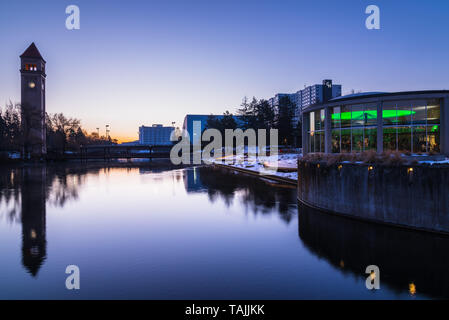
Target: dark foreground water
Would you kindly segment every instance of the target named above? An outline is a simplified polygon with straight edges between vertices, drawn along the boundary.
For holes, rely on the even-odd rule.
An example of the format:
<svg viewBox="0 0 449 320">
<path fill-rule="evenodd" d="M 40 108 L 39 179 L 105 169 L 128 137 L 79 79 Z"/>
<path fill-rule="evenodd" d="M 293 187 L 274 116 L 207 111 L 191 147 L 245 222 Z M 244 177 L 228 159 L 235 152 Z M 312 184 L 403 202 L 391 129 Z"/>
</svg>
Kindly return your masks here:
<svg viewBox="0 0 449 320">
<path fill-rule="evenodd" d="M 133 168 L 71 165 L 66 166 L 15 168 L 0 168 L 0 299 L 52 298 L 65 299 L 90 298 L 185 299 L 318 299 L 326 298 L 348 299 L 407 299 L 449 297 L 449 238 L 368 224 L 320 213 L 297 205 L 295 188 L 271 184 L 258 179 L 209 168 L 193 168 L 170 170 L 140 166 Z M 380 267 L 380 290 L 370 291 L 365 288 L 365 267 L 373 264 Z M 67 265 L 76 265 L 80 268 L 81 290 L 67 290 L 65 285 Z"/>
</svg>

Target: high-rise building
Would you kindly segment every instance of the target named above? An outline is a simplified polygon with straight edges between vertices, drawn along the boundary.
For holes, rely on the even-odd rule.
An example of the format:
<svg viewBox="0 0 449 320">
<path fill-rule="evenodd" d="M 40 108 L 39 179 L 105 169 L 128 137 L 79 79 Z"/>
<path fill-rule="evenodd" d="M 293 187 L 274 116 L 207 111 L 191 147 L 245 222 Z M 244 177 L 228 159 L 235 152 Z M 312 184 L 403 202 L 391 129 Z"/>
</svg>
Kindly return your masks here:
<svg viewBox="0 0 449 320">
<path fill-rule="evenodd" d="M 303 109 L 311 105 L 326 102 L 333 98 L 341 96 L 342 86 L 340 85 L 333 85 L 331 80 L 323 80 L 323 84 L 316 84 L 305 88 L 297 92 L 298 97 L 297 101 L 299 101 L 297 105 L 300 113 L 301 113 Z"/>
<path fill-rule="evenodd" d="M 274 108 L 276 108 L 276 111 L 278 111 L 277 108 L 279 105 L 280 101 L 283 97 L 287 97 L 289 98 L 291 102 L 296 104 L 297 98 L 297 94 L 295 93 L 291 94 L 285 93 L 277 93 L 275 96 L 269 99 L 268 100 L 269 105 Z"/>
<path fill-rule="evenodd" d="M 286 96 L 289 97 L 290 101 L 296 105 L 295 114 L 292 121 L 295 126 L 301 118 L 302 110 L 307 107 L 317 104 L 326 102 L 336 97 L 341 96 L 342 89 L 342 85 L 333 85 L 331 80 L 323 80 L 322 84 L 317 84 L 310 86 L 291 94 L 285 93 L 279 93 L 274 96 L 268 100 L 269 104 L 276 110 L 279 105 L 279 102 L 281 98 Z"/>
</svg>

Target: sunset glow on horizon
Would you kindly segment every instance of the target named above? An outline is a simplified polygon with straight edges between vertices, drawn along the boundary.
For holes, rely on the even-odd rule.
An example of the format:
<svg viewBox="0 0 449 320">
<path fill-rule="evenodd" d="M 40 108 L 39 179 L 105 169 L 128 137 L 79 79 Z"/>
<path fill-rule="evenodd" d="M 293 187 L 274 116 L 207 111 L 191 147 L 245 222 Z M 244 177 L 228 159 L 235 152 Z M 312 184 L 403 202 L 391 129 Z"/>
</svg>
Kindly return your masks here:
<svg viewBox="0 0 449 320">
<path fill-rule="evenodd" d="M 2 35 L 0 90 L 0 106 L 4 108 L 6 101 L 20 102 L 19 55 L 34 41 L 47 62 L 47 113 L 63 113 L 81 120 L 84 129 L 104 135 L 106 123 L 110 125 L 112 137 L 122 142 L 138 140 L 138 126 L 157 124 L 181 126 L 186 114 L 222 114 L 225 110 L 235 113 L 244 96 L 268 99 L 278 92 L 295 92 L 307 85 L 318 83 L 323 79 L 332 79 L 343 86 L 343 94 L 358 91 L 392 91 L 438 89 L 449 89 L 449 63 L 446 55 L 449 45 L 439 37 L 449 30 L 444 13 L 449 11 L 449 2 L 440 1 L 438 6 L 424 6 L 418 1 L 376 1 L 382 12 L 382 28 L 373 32 L 365 28 L 365 11 L 368 1 L 323 2 L 289 1 L 280 4 L 275 1 L 232 1 L 222 2 L 198 1 L 194 3 L 182 1 L 134 1 L 124 8 L 120 1 L 77 1 L 80 10 L 81 24 L 80 30 L 66 30 L 65 25 L 67 2 L 49 1 L 43 4 L 31 1 L 18 1 L 0 4 L 0 28 Z M 431 19 L 432 23 L 420 23 Z"/>
</svg>

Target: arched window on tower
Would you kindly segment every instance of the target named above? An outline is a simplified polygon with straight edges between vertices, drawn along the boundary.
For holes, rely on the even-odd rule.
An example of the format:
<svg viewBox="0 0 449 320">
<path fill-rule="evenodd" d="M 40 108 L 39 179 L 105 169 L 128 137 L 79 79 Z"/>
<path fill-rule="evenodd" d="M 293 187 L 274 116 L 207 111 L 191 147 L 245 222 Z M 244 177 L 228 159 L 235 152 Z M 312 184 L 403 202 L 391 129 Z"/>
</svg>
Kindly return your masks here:
<svg viewBox="0 0 449 320">
<path fill-rule="evenodd" d="M 25 70 L 28 71 L 37 71 L 37 65 L 35 64 L 25 64 Z"/>
</svg>

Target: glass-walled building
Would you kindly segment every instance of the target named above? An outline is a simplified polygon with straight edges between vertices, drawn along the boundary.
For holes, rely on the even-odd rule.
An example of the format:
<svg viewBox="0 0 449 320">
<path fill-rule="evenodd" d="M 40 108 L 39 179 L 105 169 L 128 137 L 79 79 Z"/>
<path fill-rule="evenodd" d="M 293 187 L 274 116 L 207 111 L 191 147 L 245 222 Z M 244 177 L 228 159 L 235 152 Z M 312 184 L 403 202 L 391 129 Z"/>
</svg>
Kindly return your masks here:
<svg viewBox="0 0 449 320">
<path fill-rule="evenodd" d="M 449 91 L 416 91 L 414 92 L 382 93 L 368 93 L 351 95 L 332 99 L 328 103 L 309 107 L 303 113 L 303 153 L 319 152 L 328 153 L 362 152 L 371 150 L 379 152 L 388 151 L 400 151 L 406 153 L 416 153 L 449 154 Z"/>
</svg>

